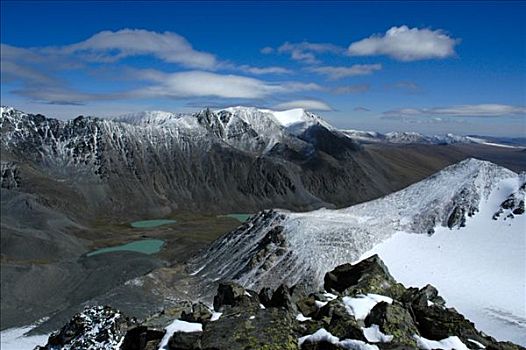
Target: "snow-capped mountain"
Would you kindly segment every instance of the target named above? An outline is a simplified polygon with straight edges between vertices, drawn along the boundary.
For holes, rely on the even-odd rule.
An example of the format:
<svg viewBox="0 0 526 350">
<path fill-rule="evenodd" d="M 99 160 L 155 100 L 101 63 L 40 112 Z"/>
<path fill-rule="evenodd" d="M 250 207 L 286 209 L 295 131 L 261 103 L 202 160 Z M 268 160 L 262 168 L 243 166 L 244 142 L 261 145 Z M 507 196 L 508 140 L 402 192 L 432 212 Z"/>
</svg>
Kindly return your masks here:
<svg viewBox="0 0 526 350">
<path fill-rule="evenodd" d="M 226 236 L 195 262 L 197 269 L 203 269 L 203 273 L 226 278 L 234 278 L 248 286 L 257 288 L 260 283 L 276 286 L 283 282 L 297 284 L 305 275 L 320 284 L 325 272 L 344 261 L 355 260 L 362 254 L 398 231 L 432 234 L 436 227 L 444 226 L 454 228 L 465 226 L 467 219 L 476 214 L 482 204 L 503 179 L 513 178 L 519 184 L 519 177 L 516 173 L 488 162 L 469 159 L 449 167 L 426 179 L 407 188 L 379 199 L 339 210 L 322 209 L 305 213 L 293 213 L 282 211 L 262 212 L 244 226 Z"/>
<path fill-rule="evenodd" d="M 364 131 L 348 129 L 346 130 L 340 130 L 350 138 L 359 142 L 372 143 L 382 143 L 405 144 L 456 144 L 460 143 L 471 144 L 488 144 L 488 141 L 480 137 L 455 135 L 450 133 L 443 135 L 437 135 L 429 136 L 414 132 L 389 132 L 384 134 L 372 131 Z M 496 143 L 491 143 L 494 145 L 499 145 Z"/>
<path fill-rule="evenodd" d="M 488 232 L 479 232 L 481 241 L 498 234 L 500 228 L 506 227 L 511 233 L 503 238 L 515 249 L 525 249 L 524 236 L 524 202 L 520 194 L 525 184 L 525 176 L 488 162 L 474 159 L 469 159 L 451 166 L 424 180 L 380 199 L 338 210 L 323 209 L 305 213 L 293 213 L 279 210 L 262 212 L 237 229 L 220 239 L 190 265 L 191 272 L 201 277 L 217 280 L 234 279 L 243 285 L 257 290 L 265 285 L 275 288 L 282 283 L 293 285 L 299 283 L 316 290 L 323 282 L 323 274 L 346 261 L 357 261 L 361 256 L 399 232 L 431 242 L 436 232 L 451 231 L 450 236 L 460 236 L 473 225 L 477 230 L 486 228 Z M 404 251 L 404 247 L 399 245 L 397 249 L 397 256 L 405 256 L 405 264 L 411 264 L 412 251 Z M 462 264 L 462 255 L 455 260 L 451 257 L 447 265 L 451 270 L 455 264 Z M 524 279 L 519 267 L 510 278 Z M 477 280 L 476 276 L 463 275 L 458 278 L 464 281 Z M 481 251 L 481 255 L 492 253 L 493 247 L 487 246 Z M 508 208 L 500 217 L 492 218 L 502 208 Z M 496 271 L 491 267 L 478 266 L 481 270 Z M 436 283 L 430 276 L 426 283 Z M 481 219 L 486 225 L 477 224 Z M 437 282 L 439 289 L 444 286 Z M 513 200 L 508 199 L 513 193 Z M 463 288 L 458 283 L 456 288 Z M 509 254 L 505 251 L 498 254 Z M 462 247 L 461 251 L 470 247 Z"/>
<path fill-rule="evenodd" d="M 37 173 L 54 181 L 60 181 L 64 188 L 71 186 L 86 199 L 90 211 L 129 215 L 132 207 L 140 210 L 151 209 L 151 215 L 165 214 L 174 210 L 180 205 L 217 210 L 254 210 L 271 207 L 284 207 L 303 210 L 323 207 L 343 206 L 377 197 L 419 179 L 420 173 L 415 173 L 416 179 L 406 175 L 398 177 L 392 175 L 401 169 L 388 160 L 372 156 L 349 138 L 315 115 L 300 109 L 277 112 L 247 107 L 236 107 L 213 111 L 208 109 L 189 115 L 164 112 L 147 112 L 108 119 L 82 116 L 66 121 L 26 113 L 7 107 L 2 107 L 0 120 L 3 161 L 9 162 L 2 166 L 8 176 L 3 183 L 12 188 L 14 171 L 20 183 L 30 183 L 30 177 Z M 419 168 L 425 164 L 407 164 L 413 168 Z M 36 170 L 27 171 L 27 165 Z"/>
</svg>

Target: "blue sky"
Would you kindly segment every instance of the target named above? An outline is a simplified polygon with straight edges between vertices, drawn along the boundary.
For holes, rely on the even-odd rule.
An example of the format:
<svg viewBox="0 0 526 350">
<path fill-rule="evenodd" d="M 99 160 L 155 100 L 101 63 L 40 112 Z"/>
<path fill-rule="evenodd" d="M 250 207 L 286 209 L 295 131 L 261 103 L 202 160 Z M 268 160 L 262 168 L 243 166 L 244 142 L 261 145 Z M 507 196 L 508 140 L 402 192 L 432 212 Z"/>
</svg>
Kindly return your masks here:
<svg viewBox="0 0 526 350">
<path fill-rule="evenodd" d="M 91 2 L 1 1 L 2 83 L 1 102 L 29 112 L 38 112 L 61 118 L 70 118 L 79 115 L 109 116 L 149 109 L 177 111 L 194 111 L 207 106 L 251 105 L 279 109 L 302 107 L 315 111 L 338 127 L 384 131 L 397 130 L 421 131 L 427 134 L 446 133 L 524 136 L 526 119 L 526 24 L 526 6 L 524 2 L 286 2 Z"/>
</svg>

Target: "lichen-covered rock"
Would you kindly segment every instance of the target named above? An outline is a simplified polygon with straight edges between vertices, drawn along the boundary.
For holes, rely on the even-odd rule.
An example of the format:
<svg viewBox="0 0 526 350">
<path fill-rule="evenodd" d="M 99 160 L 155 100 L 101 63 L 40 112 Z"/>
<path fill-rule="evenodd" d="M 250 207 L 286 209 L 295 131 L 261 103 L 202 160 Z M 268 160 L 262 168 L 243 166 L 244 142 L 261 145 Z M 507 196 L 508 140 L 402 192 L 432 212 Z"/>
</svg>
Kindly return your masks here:
<svg viewBox="0 0 526 350">
<path fill-rule="evenodd" d="M 402 305 L 395 303 L 390 304 L 385 302 L 380 302 L 371 310 L 365 321 L 366 326 L 378 325 L 382 333 L 393 336 L 393 343 L 395 343 L 410 346 L 416 346 L 416 342 L 413 336 L 419 334 L 418 330 L 409 312 Z"/>
<path fill-rule="evenodd" d="M 214 298 L 214 302 L 213 303 L 215 311 L 219 311 L 224 310 L 226 306 L 230 306 L 230 307 L 243 305 L 247 307 L 249 306 L 253 308 L 259 308 L 259 299 L 258 294 L 252 291 L 248 291 L 238 284 L 234 282 L 221 282 L 218 287 L 217 293 Z"/>
<path fill-rule="evenodd" d="M 282 308 L 275 308 L 259 309 L 252 314 L 246 312 L 241 307 L 233 307 L 223 314 L 219 320 L 212 322 L 206 323 L 203 328 L 203 334 L 201 339 L 202 349 L 237 350 L 243 350 L 247 349 L 256 350 L 298 350 L 297 338 L 294 333 L 293 328 L 294 321 L 291 314 Z"/>
<path fill-rule="evenodd" d="M 181 315 L 180 319 L 184 321 L 191 322 L 203 323 L 208 321 L 212 318 L 212 313 L 208 307 L 204 303 L 199 302 L 199 303 L 193 305 L 190 313 L 186 310 L 184 310 Z"/>
<path fill-rule="evenodd" d="M 296 301 L 296 306 L 299 312 L 303 315 L 307 317 L 311 317 L 318 311 L 318 307 L 316 303 L 317 300 L 316 300 L 315 296 L 311 294 L 309 296 L 302 298 L 297 302 Z"/>
<path fill-rule="evenodd" d="M 198 350 L 202 349 L 201 340 L 202 332 L 175 332 L 170 339 L 167 347 L 171 350 Z"/>
<path fill-rule="evenodd" d="M 444 339 L 450 336 L 458 336 L 467 345 L 470 339 L 481 343 L 486 346 L 492 341 L 488 337 L 484 337 L 475 327 L 473 323 L 468 320 L 462 315 L 452 308 L 447 308 L 436 306 L 431 306 L 427 307 L 412 307 L 415 320 L 421 335 L 427 339 L 436 340 Z"/>
<path fill-rule="evenodd" d="M 369 293 L 375 293 L 387 295 L 389 290 L 397 283 L 389 272 L 387 268 L 377 254 L 370 257 L 361 261 L 356 264 L 344 264 L 337 267 L 325 275 L 324 282 L 325 289 L 329 291 L 333 291 L 347 295 L 352 295 L 360 293 L 364 294 Z"/>
</svg>

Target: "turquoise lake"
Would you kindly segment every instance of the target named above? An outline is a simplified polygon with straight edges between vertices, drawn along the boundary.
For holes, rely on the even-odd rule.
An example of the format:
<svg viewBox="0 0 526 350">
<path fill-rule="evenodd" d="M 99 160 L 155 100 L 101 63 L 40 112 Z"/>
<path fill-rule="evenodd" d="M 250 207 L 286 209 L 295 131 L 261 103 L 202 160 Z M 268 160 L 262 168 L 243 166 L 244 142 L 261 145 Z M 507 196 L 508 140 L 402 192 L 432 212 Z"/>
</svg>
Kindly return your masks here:
<svg viewBox="0 0 526 350">
<path fill-rule="evenodd" d="M 153 228 L 164 225 L 172 224 L 176 223 L 176 220 L 162 219 L 157 219 L 153 220 L 149 220 L 137 221 L 131 223 L 130 225 L 134 228 Z"/>
<path fill-rule="evenodd" d="M 160 251 L 165 241 L 158 239 L 146 239 L 128 243 L 121 245 L 110 247 L 102 248 L 91 252 L 86 255 L 88 256 L 92 256 L 106 253 L 122 251 L 129 251 L 141 253 L 146 254 L 154 254 Z"/>
</svg>

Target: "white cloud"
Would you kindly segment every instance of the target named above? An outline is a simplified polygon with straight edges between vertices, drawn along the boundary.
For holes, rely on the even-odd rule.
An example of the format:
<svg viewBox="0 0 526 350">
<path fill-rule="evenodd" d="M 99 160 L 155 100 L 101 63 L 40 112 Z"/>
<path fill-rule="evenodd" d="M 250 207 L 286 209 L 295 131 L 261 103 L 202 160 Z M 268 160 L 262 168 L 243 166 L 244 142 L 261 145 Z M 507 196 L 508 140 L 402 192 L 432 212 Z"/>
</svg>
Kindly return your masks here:
<svg viewBox="0 0 526 350">
<path fill-rule="evenodd" d="M 327 43 L 312 43 L 304 41 L 300 43 L 294 43 L 286 42 L 275 50 L 279 53 L 285 53 L 289 54 L 293 60 L 299 61 L 310 64 L 315 64 L 320 62 L 316 57 L 316 54 L 323 53 L 340 53 L 344 52 L 344 49 L 335 45 Z M 272 48 L 264 48 L 265 52 L 263 53 L 270 53 L 274 50 L 268 50 Z"/>
<path fill-rule="evenodd" d="M 498 104 L 478 104 L 476 105 L 463 105 L 446 107 L 424 108 L 404 108 L 387 111 L 383 113 L 386 117 L 432 117 L 436 116 L 457 117 L 492 117 L 515 116 L 526 116 L 526 106 L 517 106 Z"/>
<path fill-rule="evenodd" d="M 331 80 L 336 80 L 352 76 L 367 75 L 382 69 L 382 64 L 356 64 L 349 67 L 337 66 L 329 66 L 309 67 L 308 70 L 309 71 L 324 75 Z"/>
<path fill-rule="evenodd" d="M 137 71 L 137 77 L 146 80 L 155 82 L 156 84 L 142 89 L 136 90 L 130 94 L 140 97 L 171 97 L 175 98 L 194 97 L 211 97 L 230 98 L 253 99 L 263 98 L 275 94 L 288 93 L 300 91 L 319 90 L 322 88 L 316 84 L 310 83 L 288 82 L 279 82 L 273 83 L 247 77 L 236 75 L 223 75 L 214 73 L 199 71 L 191 71 L 175 73 L 168 73 L 152 70 Z"/>
<path fill-rule="evenodd" d="M 290 70 L 285 68 L 276 66 L 264 67 L 255 67 L 247 65 L 242 65 L 238 67 L 241 71 L 257 75 L 270 74 L 288 74 L 292 73 Z"/>
<path fill-rule="evenodd" d="M 279 110 L 286 110 L 296 108 L 302 108 L 307 110 L 330 111 L 334 110 L 327 103 L 317 100 L 295 100 L 293 101 L 285 102 L 274 106 L 273 108 Z"/>
<path fill-rule="evenodd" d="M 208 53 L 195 50 L 189 42 L 184 37 L 172 32 L 159 33 L 140 29 L 124 29 L 116 31 L 103 31 L 96 34 L 84 41 L 57 49 L 62 52 L 71 54 L 76 53 L 85 54 L 88 59 L 96 61 L 109 62 L 116 61 L 129 56 L 146 55 L 152 55 L 166 62 L 180 64 L 190 67 L 206 69 L 213 69 L 218 63 L 214 55 Z"/>
<path fill-rule="evenodd" d="M 274 52 L 274 49 L 271 47 L 265 47 L 260 50 L 260 52 L 263 54 L 269 54 Z"/>
<path fill-rule="evenodd" d="M 372 111 L 368 108 L 362 106 L 358 106 L 353 109 L 353 110 L 359 112 L 369 112 Z"/>
<path fill-rule="evenodd" d="M 369 84 L 354 84 L 352 85 L 344 86 L 340 86 L 333 89 L 331 93 L 338 94 L 343 94 L 362 93 L 367 91 L 371 88 Z"/>
<path fill-rule="evenodd" d="M 374 35 L 356 42 L 350 44 L 348 51 L 348 55 L 357 56 L 386 55 L 402 61 L 410 61 L 426 59 L 445 58 L 455 54 L 454 47 L 460 41 L 450 37 L 441 30 L 437 30 L 410 28 L 403 24 L 403 26 L 390 28 L 384 35 Z"/>
</svg>

